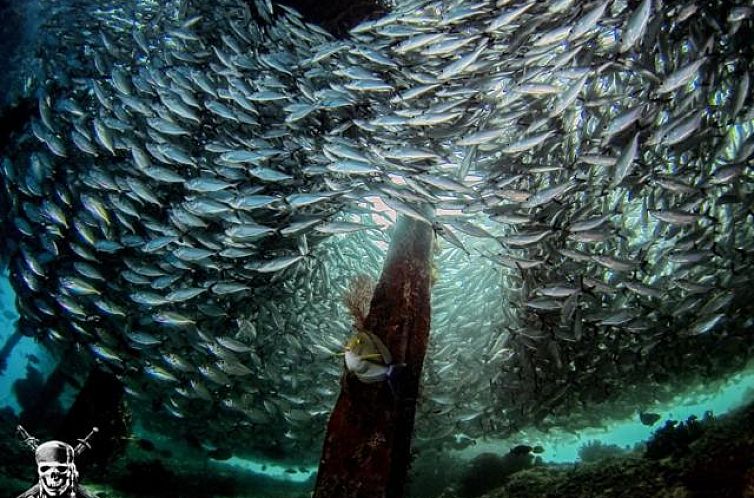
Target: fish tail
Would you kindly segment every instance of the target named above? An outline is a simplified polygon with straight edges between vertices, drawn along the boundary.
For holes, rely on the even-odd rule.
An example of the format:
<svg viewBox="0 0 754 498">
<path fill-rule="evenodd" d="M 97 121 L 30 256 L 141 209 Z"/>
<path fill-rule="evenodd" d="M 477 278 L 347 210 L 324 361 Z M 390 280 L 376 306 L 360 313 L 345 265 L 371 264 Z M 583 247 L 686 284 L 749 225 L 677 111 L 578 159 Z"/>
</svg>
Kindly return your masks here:
<svg viewBox="0 0 754 498">
<path fill-rule="evenodd" d="M 407 365 L 404 363 L 393 363 L 388 366 L 386 377 L 388 386 L 393 396 L 396 397 L 398 393 L 398 383 L 401 372 Z"/>
<path fill-rule="evenodd" d="M 719 225 L 720 221 L 718 219 L 712 212 L 713 208 L 711 204 L 708 204 L 702 214 L 702 216 L 717 225 Z"/>
</svg>

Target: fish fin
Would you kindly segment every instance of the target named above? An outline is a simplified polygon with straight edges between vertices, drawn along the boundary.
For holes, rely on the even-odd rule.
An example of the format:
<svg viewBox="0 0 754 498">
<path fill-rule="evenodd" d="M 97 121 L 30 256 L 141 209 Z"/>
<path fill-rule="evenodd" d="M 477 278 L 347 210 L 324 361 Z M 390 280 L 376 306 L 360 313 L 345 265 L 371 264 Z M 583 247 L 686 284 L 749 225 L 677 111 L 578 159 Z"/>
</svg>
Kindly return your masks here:
<svg viewBox="0 0 754 498">
<path fill-rule="evenodd" d="M 372 341 L 375 346 L 382 357 L 384 363 L 388 365 L 392 363 L 392 357 L 388 349 L 383 342 L 378 336 L 373 333 L 368 331 L 363 331 Z"/>
<path fill-rule="evenodd" d="M 374 354 L 369 354 L 358 357 L 362 360 L 382 359 L 384 357 L 379 353 L 372 353 Z"/>
</svg>

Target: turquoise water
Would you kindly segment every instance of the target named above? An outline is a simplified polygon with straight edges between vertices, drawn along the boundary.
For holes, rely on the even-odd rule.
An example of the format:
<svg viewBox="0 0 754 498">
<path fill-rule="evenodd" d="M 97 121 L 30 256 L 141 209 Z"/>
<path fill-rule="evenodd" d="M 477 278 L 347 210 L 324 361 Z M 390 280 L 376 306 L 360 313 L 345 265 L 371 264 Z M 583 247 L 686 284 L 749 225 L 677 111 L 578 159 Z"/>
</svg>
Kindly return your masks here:
<svg viewBox="0 0 754 498">
<path fill-rule="evenodd" d="M 9 356 L 6 369 L 0 377 L 0 405 L 11 407 L 17 415 L 21 409 L 12 391 L 13 383 L 26 376 L 26 367 L 29 360 L 28 355 L 34 355 L 40 360 L 35 366 L 46 379 L 54 367 L 54 361 L 51 355 L 37 344 L 32 338 L 22 337 Z M 10 336 L 15 329 L 15 322 L 18 316 L 15 306 L 15 295 L 5 273 L 0 278 L 0 312 L 4 313 L 0 317 L 0 342 L 4 344 L 5 340 Z"/>
<path fill-rule="evenodd" d="M 300 483 L 308 481 L 316 471 L 316 467 L 304 467 L 293 472 L 289 471 L 289 467 L 278 465 L 273 462 L 267 462 L 250 460 L 237 457 L 233 457 L 225 462 L 213 462 L 211 466 L 223 469 L 228 469 L 239 472 L 250 472 L 258 474 L 263 474 L 267 477 L 272 479 L 294 483 Z"/>
<path fill-rule="evenodd" d="M 629 451 L 638 443 L 646 442 L 655 430 L 661 427 L 666 420 L 682 421 L 693 415 L 700 419 L 704 416 L 705 412 L 710 411 L 717 417 L 754 401 L 754 363 L 745 370 L 724 381 L 720 382 L 713 388 L 708 387 L 679 394 L 671 403 L 660 403 L 643 407 L 644 412 L 655 413 L 663 417 L 651 427 L 642 424 L 637 414 L 629 419 L 617 420 L 606 420 L 602 427 L 588 427 L 578 431 L 565 432 L 554 430 L 546 434 L 538 431 L 528 431 L 504 440 L 491 440 L 477 443 L 474 447 L 458 452 L 460 457 L 469 458 L 488 451 L 499 452 L 500 448 L 512 447 L 519 444 L 542 445 L 545 451 L 540 455 L 545 462 L 554 463 L 569 463 L 579 461 L 579 448 L 593 440 L 597 440 L 606 445 L 616 445 Z"/>
</svg>

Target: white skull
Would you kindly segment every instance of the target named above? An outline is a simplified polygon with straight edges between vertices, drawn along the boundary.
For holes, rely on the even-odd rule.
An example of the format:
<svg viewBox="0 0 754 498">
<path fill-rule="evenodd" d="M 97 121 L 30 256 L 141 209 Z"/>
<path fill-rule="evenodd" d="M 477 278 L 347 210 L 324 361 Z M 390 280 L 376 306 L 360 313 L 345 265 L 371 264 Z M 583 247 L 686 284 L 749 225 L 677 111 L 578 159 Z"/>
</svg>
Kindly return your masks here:
<svg viewBox="0 0 754 498">
<path fill-rule="evenodd" d="M 69 445 L 59 441 L 48 441 L 38 447 L 35 454 L 40 485 L 47 496 L 56 497 L 60 496 L 71 488 L 77 476 L 74 460 L 74 449 Z"/>
</svg>

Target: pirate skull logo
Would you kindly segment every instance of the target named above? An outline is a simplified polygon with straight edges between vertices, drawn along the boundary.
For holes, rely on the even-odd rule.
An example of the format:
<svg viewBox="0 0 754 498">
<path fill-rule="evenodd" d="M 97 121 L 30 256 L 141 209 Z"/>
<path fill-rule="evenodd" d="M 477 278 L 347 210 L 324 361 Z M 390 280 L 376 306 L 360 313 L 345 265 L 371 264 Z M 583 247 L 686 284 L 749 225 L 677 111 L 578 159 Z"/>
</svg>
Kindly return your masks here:
<svg viewBox="0 0 754 498">
<path fill-rule="evenodd" d="M 65 442 L 53 440 L 40 444 L 39 440 L 28 433 L 22 426 L 17 426 L 17 433 L 26 445 L 34 451 L 39 482 L 37 486 L 20 496 L 29 496 L 49 498 L 62 498 L 66 496 L 75 497 L 79 492 L 78 481 L 79 477 L 74 460 L 79 455 L 86 449 L 90 448 L 89 440 L 99 430 L 95 427 L 84 439 L 78 439 L 79 443 L 75 448 Z"/>
<path fill-rule="evenodd" d="M 39 483 L 47 496 L 55 497 L 60 496 L 70 489 L 73 484 L 77 479 L 77 473 L 74 461 L 74 448 L 70 445 L 60 441 L 49 441 L 40 445 L 36 450 L 35 455 L 39 479 Z"/>
</svg>

